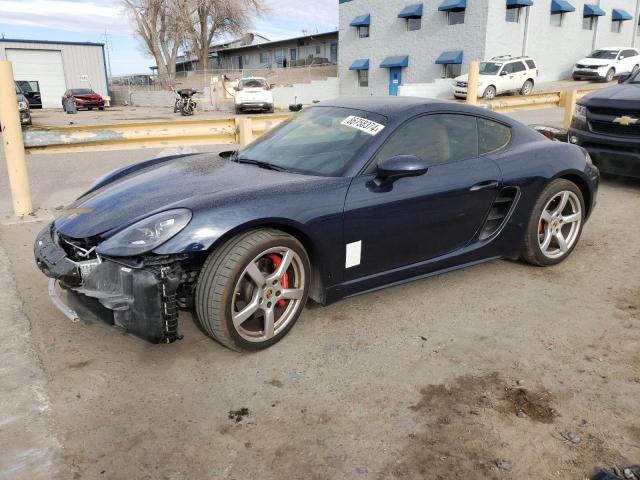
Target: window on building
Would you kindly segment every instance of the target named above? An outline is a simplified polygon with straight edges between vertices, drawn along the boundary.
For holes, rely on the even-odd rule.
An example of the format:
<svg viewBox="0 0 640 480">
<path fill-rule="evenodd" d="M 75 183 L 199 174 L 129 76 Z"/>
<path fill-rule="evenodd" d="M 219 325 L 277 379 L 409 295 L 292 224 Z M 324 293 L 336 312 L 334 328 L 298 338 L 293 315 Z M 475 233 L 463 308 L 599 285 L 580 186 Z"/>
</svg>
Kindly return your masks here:
<svg viewBox="0 0 640 480">
<path fill-rule="evenodd" d="M 270 62 L 270 54 L 267 52 L 260 52 L 260 63 L 265 64 L 271 63 Z"/>
<path fill-rule="evenodd" d="M 243 57 L 243 65 L 246 67 L 248 64 L 249 66 L 250 58 L 248 55 L 246 55 L 244 56 Z"/>
<path fill-rule="evenodd" d="M 321 49 L 320 45 L 318 45 L 315 47 L 315 51 L 316 55 L 319 55 L 321 53 Z"/>
<path fill-rule="evenodd" d="M 369 83 L 368 82 L 368 70 L 357 70 L 357 74 L 358 84 L 359 87 L 368 87 Z"/>
<path fill-rule="evenodd" d="M 622 21 L 616 20 L 618 21 L 612 21 L 611 28 L 611 32 L 616 33 L 621 33 L 622 31 Z"/>
<path fill-rule="evenodd" d="M 454 78 L 461 75 L 461 64 L 448 64 L 444 65 L 444 78 Z"/>
<path fill-rule="evenodd" d="M 562 26 L 563 18 L 563 13 L 552 13 L 550 16 L 550 25 L 553 26 L 560 27 Z"/>
<path fill-rule="evenodd" d="M 369 26 L 367 25 L 365 26 L 361 26 L 357 27 L 358 29 L 358 34 L 359 38 L 368 38 L 369 36 Z"/>
<path fill-rule="evenodd" d="M 511 129 L 508 127 L 493 121 L 481 118 L 477 118 L 478 126 L 479 148 L 479 153 L 482 154 L 493 152 L 505 147 L 509 142 L 511 138 Z"/>
<path fill-rule="evenodd" d="M 584 17 L 583 19 L 583 23 L 582 28 L 585 30 L 594 30 L 597 18 L 598 17 L 590 16 L 588 17 Z"/>
<path fill-rule="evenodd" d="M 421 17 L 416 17 L 418 18 L 407 18 L 407 30 L 409 31 L 413 31 L 420 30 L 421 28 Z"/>
<path fill-rule="evenodd" d="M 508 22 L 517 23 L 519 23 L 520 19 L 521 8 L 519 7 L 510 7 L 512 8 L 507 7 L 505 20 Z"/>
<path fill-rule="evenodd" d="M 478 137 L 476 117 L 472 116 L 453 114 L 434 114 L 419 117 L 406 123 L 395 131 L 391 137 L 376 155 L 373 164 L 366 168 L 367 174 L 375 171 L 377 163 L 382 160 L 398 155 L 416 155 L 430 165 L 435 165 L 465 160 L 478 156 Z"/>
<path fill-rule="evenodd" d="M 463 11 L 449 11 L 447 17 L 448 15 L 448 24 L 451 25 L 459 24 L 463 24 L 465 19 L 465 10 L 461 10 Z"/>
</svg>

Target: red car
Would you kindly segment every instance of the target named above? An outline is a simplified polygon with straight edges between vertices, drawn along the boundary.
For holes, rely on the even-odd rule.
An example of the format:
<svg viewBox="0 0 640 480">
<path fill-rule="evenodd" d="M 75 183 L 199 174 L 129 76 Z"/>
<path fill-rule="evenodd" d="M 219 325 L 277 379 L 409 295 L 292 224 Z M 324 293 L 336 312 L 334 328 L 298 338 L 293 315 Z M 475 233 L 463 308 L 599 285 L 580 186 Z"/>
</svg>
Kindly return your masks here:
<svg viewBox="0 0 640 480">
<path fill-rule="evenodd" d="M 97 107 L 100 110 L 104 110 L 105 102 L 102 97 L 91 89 L 70 89 L 65 92 L 62 102 L 64 108 L 65 99 L 72 98 L 77 109 L 86 108 L 90 110 Z"/>
</svg>

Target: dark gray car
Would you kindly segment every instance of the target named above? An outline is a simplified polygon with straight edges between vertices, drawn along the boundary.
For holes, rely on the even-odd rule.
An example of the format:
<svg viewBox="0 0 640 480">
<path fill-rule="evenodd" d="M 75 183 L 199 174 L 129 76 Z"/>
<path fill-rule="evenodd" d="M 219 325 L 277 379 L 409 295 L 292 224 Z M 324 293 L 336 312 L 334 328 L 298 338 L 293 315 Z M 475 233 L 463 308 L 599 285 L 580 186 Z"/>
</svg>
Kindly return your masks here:
<svg viewBox="0 0 640 480">
<path fill-rule="evenodd" d="M 17 101 L 19 111 L 20 119 L 21 124 L 29 126 L 32 125 L 32 120 L 31 116 L 29 103 L 27 99 L 23 93 L 17 85 L 15 85 Z"/>
</svg>

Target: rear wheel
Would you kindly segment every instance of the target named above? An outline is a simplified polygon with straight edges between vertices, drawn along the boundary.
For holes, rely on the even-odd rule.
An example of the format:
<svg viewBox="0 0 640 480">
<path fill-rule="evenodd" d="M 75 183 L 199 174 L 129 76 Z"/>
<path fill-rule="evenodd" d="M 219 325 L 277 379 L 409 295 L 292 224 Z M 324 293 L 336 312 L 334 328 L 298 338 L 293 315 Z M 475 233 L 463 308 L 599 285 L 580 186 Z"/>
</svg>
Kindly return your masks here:
<svg viewBox="0 0 640 480">
<path fill-rule="evenodd" d="M 575 247 L 580 237 L 585 214 L 584 200 L 580 189 L 572 182 L 562 179 L 555 179 L 544 189 L 535 205 L 531 214 L 525 239 L 522 258 L 529 263 L 540 266 L 548 266 L 557 264 L 567 258 Z"/>
<path fill-rule="evenodd" d="M 223 345 L 235 350 L 259 350 L 269 347 L 284 337 L 296 322 L 306 303 L 310 278 L 310 263 L 304 247 L 293 237 L 275 229 L 262 229 L 245 233 L 233 238 L 211 254 L 203 267 L 197 284 L 195 301 L 197 316 L 205 331 Z"/>
<path fill-rule="evenodd" d="M 530 95 L 533 91 L 533 83 L 531 80 L 527 80 L 523 85 L 521 89 L 520 90 L 520 94 L 524 96 Z"/>
<path fill-rule="evenodd" d="M 495 98 L 497 91 L 496 93 L 496 88 L 493 86 L 487 86 L 483 94 L 483 98 L 487 100 L 490 100 Z"/>
<path fill-rule="evenodd" d="M 637 73 L 640 68 L 640 65 L 634 65 L 634 67 L 632 69 L 631 74 L 634 75 Z"/>
</svg>

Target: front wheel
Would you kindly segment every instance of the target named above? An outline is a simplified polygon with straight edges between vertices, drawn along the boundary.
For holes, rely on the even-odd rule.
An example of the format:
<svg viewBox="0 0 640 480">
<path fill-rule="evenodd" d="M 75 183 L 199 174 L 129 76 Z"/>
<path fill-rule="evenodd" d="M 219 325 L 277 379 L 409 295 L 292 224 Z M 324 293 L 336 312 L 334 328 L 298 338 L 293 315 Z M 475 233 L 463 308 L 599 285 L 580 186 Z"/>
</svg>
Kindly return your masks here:
<svg viewBox="0 0 640 480">
<path fill-rule="evenodd" d="M 293 326 L 302 312 L 307 299 L 310 276 L 310 262 L 303 245 L 295 238 L 283 232 L 272 229 L 260 229 L 241 234 L 233 238 L 212 253 L 205 263 L 200 273 L 196 289 L 195 303 L 198 320 L 207 333 L 220 343 L 234 350 L 259 350 L 269 347 L 283 338 Z"/>
<path fill-rule="evenodd" d="M 631 74 L 634 75 L 637 73 L 640 68 L 640 65 L 634 65 L 632 69 Z"/>
<path fill-rule="evenodd" d="M 193 108 L 191 104 L 190 103 L 186 103 L 181 109 L 181 112 L 183 116 L 189 116 L 193 115 Z"/>
<path fill-rule="evenodd" d="M 495 98 L 497 92 L 495 87 L 493 86 L 487 86 L 483 94 L 483 98 L 486 100 L 491 100 Z"/>
<path fill-rule="evenodd" d="M 575 247 L 580 237 L 585 216 L 585 209 L 583 195 L 579 188 L 572 182 L 562 179 L 556 179 L 549 184 L 540 195 L 534 207 L 530 217 L 526 233 L 522 258 L 529 263 L 540 266 L 548 266 L 557 264 L 567 258 Z"/>
<path fill-rule="evenodd" d="M 605 82 L 611 82 L 614 78 L 615 74 L 615 70 L 612 68 L 610 68 L 607 73 L 604 79 Z"/>
</svg>

